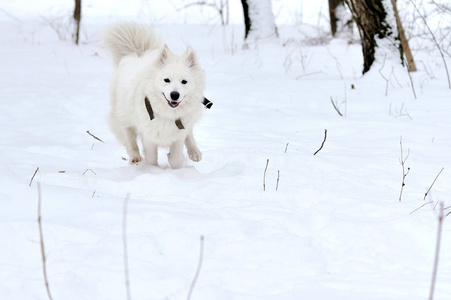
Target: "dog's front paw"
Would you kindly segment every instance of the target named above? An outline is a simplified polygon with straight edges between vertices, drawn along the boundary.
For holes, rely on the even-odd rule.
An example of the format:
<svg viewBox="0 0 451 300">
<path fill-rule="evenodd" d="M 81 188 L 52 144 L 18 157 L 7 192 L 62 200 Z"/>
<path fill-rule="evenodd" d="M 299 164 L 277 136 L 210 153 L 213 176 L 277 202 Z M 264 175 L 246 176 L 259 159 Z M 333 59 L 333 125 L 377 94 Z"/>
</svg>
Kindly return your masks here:
<svg viewBox="0 0 451 300">
<path fill-rule="evenodd" d="M 197 162 L 201 161 L 202 157 L 202 152 L 199 152 L 201 151 L 197 149 L 195 150 L 188 150 L 188 154 L 190 159 L 195 162 Z"/>
<path fill-rule="evenodd" d="M 168 156 L 168 161 L 170 165 L 173 169 L 177 169 L 181 167 L 183 165 L 184 159 L 183 155 L 174 155 L 170 153 L 166 156 Z"/>
<path fill-rule="evenodd" d="M 142 160 L 142 158 L 139 154 L 138 156 L 132 157 L 130 157 L 130 161 L 129 159 L 131 165 L 136 164 L 136 165 L 140 163 Z"/>
</svg>

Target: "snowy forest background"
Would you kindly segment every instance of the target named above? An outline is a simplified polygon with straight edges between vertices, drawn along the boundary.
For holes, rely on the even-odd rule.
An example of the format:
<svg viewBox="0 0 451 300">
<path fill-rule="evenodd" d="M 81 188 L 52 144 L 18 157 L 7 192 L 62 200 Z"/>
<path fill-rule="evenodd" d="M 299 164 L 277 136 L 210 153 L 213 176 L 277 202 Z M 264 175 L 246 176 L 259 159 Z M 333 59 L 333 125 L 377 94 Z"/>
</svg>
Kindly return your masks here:
<svg viewBox="0 0 451 300">
<path fill-rule="evenodd" d="M 449 74 L 451 59 L 451 3 L 447 0 L 397 0 L 396 5 L 417 70 L 412 72 L 406 55 L 401 62 L 393 1 L 381 0 L 392 35 L 377 35 L 373 62 L 362 76 L 365 64 L 361 30 L 355 22 L 360 5 L 379 1 L 345 0 L 333 11 L 339 20 L 335 36 L 331 32 L 329 1 L 299 0 L 248 1 L 253 28 L 247 35 L 241 0 L 168 0 L 82 0 L 78 46 L 73 0 L 0 1 L 0 235 L 0 299 L 444 299 L 451 299 L 451 172 L 451 94 Z M 108 87 L 113 68 L 110 56 L 100 42 L 103 29 L 118 21 L 137 21 L 151 25 L 175 53 L 182 53 L 189 44 L 196 50 L 207 77 L 206 95 L 214 104 L 194 129 L 204 159 L 196 164 L 187 159 L 183 168 L 173 171 L 162 158 L 159 167 L 128 165 L 124 148 L 116 142 L 104 120 L 108 110 Z"/>
</svg>

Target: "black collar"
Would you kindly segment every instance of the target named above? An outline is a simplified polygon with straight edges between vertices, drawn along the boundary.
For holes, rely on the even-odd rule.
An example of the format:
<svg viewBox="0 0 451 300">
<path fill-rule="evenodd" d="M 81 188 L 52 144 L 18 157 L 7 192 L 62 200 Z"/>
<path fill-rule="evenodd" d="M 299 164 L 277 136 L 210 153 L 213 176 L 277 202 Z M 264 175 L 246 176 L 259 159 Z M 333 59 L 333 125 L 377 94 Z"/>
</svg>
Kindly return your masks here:
<svg viewBox="0 0 451 300">
<path fill-rule="evenodd" d="M 204 96 L 203 102 L 202 102 L 205 107 L 205 108 L 210 109 L 213 104 L 211 101 L 210 101 L 205 97 Z"/>
<path fill-rule="evenodd" d="M 149 115 L 151 121 L 156 118 L 152 108 L 149 100 L 147 96 L 145 98 L 145 103 L 146 109 Z M 213 104 L 213 103 L 206 98 L 204 97 L 202 104 L 206 107 L 204 108 L 210 109 Z M 185 129 L 184 125 L 183 124 L 181 121 L 181 119 L 177 119 L 176 121 L 175 119 L 175 124 L 179 129 L 180 130 Z"/>
<path fill-rule="evenodd" d="M 147 96 L 145 98 L 145 105 L 151 121 L 156 118 L 152 108 L 149 100 Z M 185 129 L 184 125 L 183 124 L 180 119 L 176 119 L 178 120 L 175 120 L 175 124 L 179 130 Z"/>
<path fill-rule="evenodd" d="M 155 116 L 152 108 L 148 98 L 147 99 L 147 95 L 145 98 L 145 105 L 151 121 L 155 118 Z"/>
</svg>

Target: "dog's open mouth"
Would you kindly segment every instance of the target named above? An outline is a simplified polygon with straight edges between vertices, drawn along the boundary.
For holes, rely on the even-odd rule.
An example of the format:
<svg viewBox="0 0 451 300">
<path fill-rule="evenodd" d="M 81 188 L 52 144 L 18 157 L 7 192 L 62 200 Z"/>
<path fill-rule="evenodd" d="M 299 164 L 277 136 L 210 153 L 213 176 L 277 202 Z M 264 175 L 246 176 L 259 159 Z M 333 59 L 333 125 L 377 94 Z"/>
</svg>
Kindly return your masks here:
<svg viewBox="0 0 451 300">
<path fill-rule="evenodd" d="M 174 108 L 179 107 L 177 106 L 181 103 L 180 101 L 168 100 L 163 92 L 163 97 L 164 95 L 165 99 L 168 103 L 170 107 Z"/>
<path fill-rule="evenodd" d="M 181 102 L 173 101 L 168 101 L 169 106 L 173 107 L 171 108 L 176 108 L 180 103 Z"/>
</svg>

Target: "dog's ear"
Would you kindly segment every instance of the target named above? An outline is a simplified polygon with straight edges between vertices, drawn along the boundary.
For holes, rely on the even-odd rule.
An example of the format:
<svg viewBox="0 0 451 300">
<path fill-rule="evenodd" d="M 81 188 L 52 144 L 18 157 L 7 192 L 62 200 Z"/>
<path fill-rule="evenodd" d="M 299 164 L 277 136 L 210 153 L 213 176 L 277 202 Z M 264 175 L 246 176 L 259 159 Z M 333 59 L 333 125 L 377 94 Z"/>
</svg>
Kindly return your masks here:
<svg viewBox="0 0 451 300">
<path fill-rule="evenodd" d="M 193 68 L 198 66 L 197 56 L 194 50 L 191 46 L 188 46 L 186 50 L 185 55 L 187 59 L 187 63 L 190 68 Z"/>
<path fill-rule="evenodd" d="M 168 57 L 169 49 L 167 45 L 165 44 L 161 52 L 157 61 L 158 66 L 164 66 L 166 62 Z"/>
</svg>

